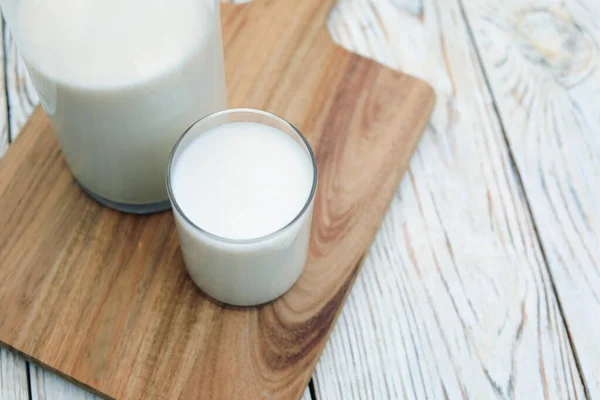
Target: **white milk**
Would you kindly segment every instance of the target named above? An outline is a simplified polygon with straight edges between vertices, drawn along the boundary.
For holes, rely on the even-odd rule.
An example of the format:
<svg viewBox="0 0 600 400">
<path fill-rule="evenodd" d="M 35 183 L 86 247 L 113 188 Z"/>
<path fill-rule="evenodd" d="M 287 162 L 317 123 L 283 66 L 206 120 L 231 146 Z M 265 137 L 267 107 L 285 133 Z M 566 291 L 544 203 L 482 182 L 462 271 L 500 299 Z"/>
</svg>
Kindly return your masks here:
<svg viewBox="0 0 600 400">
<path fill-rule="evenodd" d="M 74 176 L 87 190 L 110 201 L 125 204 L 142 205 L 167 201 L 165 174 L 170 152 L 178 137 L 198 118 L 226 107 L 221 33 L 218 1 L 209 0 L 21 0 L 18 14 L 16 32 L 20 50 L 46 110 L 50 116 L 64 154 Z"/>
<path fill-rule="evenodd" d="M 286 134 L 272 127 L 256 123 L 236 122 L 213 128 L 193 139 L 174 160 L 171 173 L 172 195 L 187 220 L 174 208 L 183 256 L 188 270 L 195 283 L 210 296 L 225 303 L 246 306 L 264 303 L 283 295 L 299 278 L 307 259 L 312 213 L 312 201 L 306 212 L 301 213 L 309 199 L 315 178 L 309 153 Z M 288 226 L 299 215 L 298 220 Z"/>
</svg>

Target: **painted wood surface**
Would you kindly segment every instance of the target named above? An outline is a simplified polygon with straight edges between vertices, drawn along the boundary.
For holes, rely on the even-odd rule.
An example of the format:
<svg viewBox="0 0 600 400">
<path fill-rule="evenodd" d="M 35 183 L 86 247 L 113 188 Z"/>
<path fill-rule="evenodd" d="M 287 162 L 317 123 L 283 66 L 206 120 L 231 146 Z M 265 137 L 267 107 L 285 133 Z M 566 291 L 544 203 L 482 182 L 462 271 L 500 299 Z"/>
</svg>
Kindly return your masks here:
<svg viewBox="0 0 600 400">
<path fill-rule="evenodd" d="M 84 390 L 56 375 L 48 372 L 44 369 L 34 365 L 30 365 L 31 397 L 32 400 L 101 400 L 101 398 Z"/>
<path fill-rule="evenodd" d="M 9 120 L 7 112 L 7 101 L 5 79 L 0 79 L 0 159 L 7 150 L 10 142 L 9 127 Z M 0 73 L 2 77 L 6 77 L 5 70 L 5 66 L 7 62 L 4 49 L 5 47 L 5 41 L 0 37 L 0 50 L 2 50 L 0 54 L 1 59 L 0 68 Z M 4 22 L 0 20 L 0 29 L 5 30 Z"/>
<path fill-rule="evenodd" d="M 332 337 L 322 357 L 314 379 L 318 399 L 408 399 L 441 398 L 498 399 L 585 398 L 585 394 L 537 238 L 505 141 L 458 1 L 430 1 L 418 2 L 384 1 L 376 3 L 366 0 L 341 0 L 328 23 L 338 44 L 425 79 L 436 89 L 437 103 L 434 115 L 387 216 Z"/>
<path fill-rule="evenodd" d="M 39 99 L 31 82 L 26 71 L 25 65 L 19 55 L 16 44 L 11 35 L 9 30 L 5 28 L 4 35 L 5 50 L 4 55 L 6 59 L 6 103 L 8 112 L 10 116 L 8 124 L 11 134 L 11 138 L 15 140 L 20 131 L 39 102 Z"/>
<path fill-rule="evenodd" d="M 432 339 L 447 337 L 456 339 L 460 318 L 446 316 L 443 311 L 476 303 L 478 311 L 498 309 L 478 302 L 488 297 L 487 286 L 477 287 L 489 248 L 517 254 L 513 270 L 526 269 L 528 276 L 545 262 L 532 235 L 525 209 L 529 205 L 551 272 L 591 397 L 597 398 L 600 379 L 597 326 L 598 304 L 598 214 L 599 151 L 598 104 L 598 4 L 593 1 L 493 1 L 340 0 L 329 21 L 329 29 L 338 44 L 429 81 L 444 100 L 439 102 L 433 120 L 410 170 L 412 178 L 404 181 L 391 208 L 321 360 L 315 380 L 316 397 L 322 400 L 368 398 L 393 398 L 387 393 L 405 393 L 408 399 L 427 392 L 430 398 L 462 398 L 493 386 L 488 378 L 467 376 L 475 364 L 468 354 L 490 354 L 481 366 L 492 365 L 490 377 L 501 383 L 498 377 L 526 373 L 521 369 L 507 371 L 509 362 L 492 362 L 501 345 L 491 345 L 479 325 L 466 325 L 471 345 L 440 345 Z M 567 341 L 562 329 L 549 340 L 547 330 L 556 326 L 561 317 L 539 296 L 542 313 L 547 319 L 527 315 L 523 332 L 531 332 L 531 318 L 540 323 L 540 366 L 553 361 L 562 366 L 544 372 L 549 391 L 529 398 L 583 398 L 568 348 L 561 357 L 545 350 Z M 24 78 L 22 65 L 8 53 L 9 95 L 12 112 L 27 116 L 35 102 Z M 449 254 L 442 241 L 440 224 L 454 224 L 451 251 L 458 249 L 461 277 L 448 279 L 445 265 L 438 272 L 431 264 Z M 535 288 L 531 279 L 509 279 L 517 284 L 511 290 L 506 278 L 498 280 L 506 297 L 515 292 L 517 299 L 530 299 Z M 445 214 L 438 218 L 435 205 L 462 202 L 474 207 L 455 216 Z M 472 158 L 470 138 L 483 136 L 494 145 Z M 443 292 L 463 295 L 463 300 L 453 304 L 448 295 L 437 301 L 436 291 L 410 298 L 415 293 L 440 286 Z M 488 168 L 487 174 L 509 182 L 497 185 L 482 181 L 469 170 Z M 488 193 L 492 211 L 485 217 L 481 191 L 488 186 L 495 188 Z M 476 78 L 480 100 L 472 102 L 466 82 Z M 504 244 L 511 235 L 528 238 L 520 246 Z M 72 384 L 55 379 L 45 380 L 68 392 Z M 492 325 L 510 319 L 506 316 L 486 316 Z M 508 189 L 516 191 L 512 202 L 497 193 Z M 532 379 L 532 393 L 539 393 L 539 379 Z M 391 319 L 381 311 L 399 307 Z M 549 282 L 541 271 L 544 292 Z M 432 325 L 437 336 L 425 335 Z M 502 132 L 511 147 L 502 146 Z M 469 253 L 477 262 L 463 262 Z M 456 189 L 470 187 L 466 196 Z M 470 290 L 459 289 L 463 279 Z M 433 345 L 419 345 L 418 337 Z M 486 301 L 493 303 L 503 299 L 497 296 Z M 481 231 L 485 222 L 494 227 Z M 483 61 L 483 73 L 480 66 L 477 52 Z M 532 341 L 521 338 L 521 346 Z M 421 278 L 409 278 L 419 271 Z M 497 227 L 504 220 L 504 231 Z M 522 294 L 527 281 L 527 296 Z"/>
<path fill-rule="evenodd" d="M 27 364 L 25 360 L 13 353 L 0 349 L 0 399 L 13 400 L 29 400 L 28 377 Z"/>
<path fill-rule="evenodd" d="M 600 130 L 600 2 L 593 0 L 565 1 L 537 1 L 501 2 L 490 0 L 465 2 L 465 9 L 477 48 L 482 60 L 507 139 L 524 186 L 525 192 L 564 313 L 576 354 L 591 398 L 600 398 Z"/>
</svg>

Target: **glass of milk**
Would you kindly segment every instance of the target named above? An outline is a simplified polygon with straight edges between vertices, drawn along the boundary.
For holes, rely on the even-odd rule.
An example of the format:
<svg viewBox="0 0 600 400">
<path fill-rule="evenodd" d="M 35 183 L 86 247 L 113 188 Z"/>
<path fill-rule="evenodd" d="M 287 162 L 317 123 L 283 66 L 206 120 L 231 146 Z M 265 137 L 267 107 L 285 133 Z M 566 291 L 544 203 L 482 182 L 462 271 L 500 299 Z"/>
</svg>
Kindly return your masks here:
<svg viewBox="0 0 600 400">
<path fill-rule="evenodd" d="M 314 199 L 317 185 L 317 169 L 315 157 L 308 142 L 297 129 L 285 120 L 267 112 L 248 109 L 233 109 L 212 114 L 195 123 L 178 141 L 172 153 L 167 174 L 167 183 L 185 265 L 192 279 L 203 292 L 221 302 L 238 306 L 252 306 L 272 301 L 289 290 L 300 277 L 307 259 Z"/>
<path fill-rule="evenodd" d="M 0 0 L 1 6 L 44 108 L 49 116 L 67 162 L 76 180 L 86 192 L 101 203 L 125 212 L 150 213 L 169 208 L 165 177 L 170 152 L 182 131 L 203 116 L 226 108 L 226 100 L 219 2 L 215 0 Z"/>
</svg>

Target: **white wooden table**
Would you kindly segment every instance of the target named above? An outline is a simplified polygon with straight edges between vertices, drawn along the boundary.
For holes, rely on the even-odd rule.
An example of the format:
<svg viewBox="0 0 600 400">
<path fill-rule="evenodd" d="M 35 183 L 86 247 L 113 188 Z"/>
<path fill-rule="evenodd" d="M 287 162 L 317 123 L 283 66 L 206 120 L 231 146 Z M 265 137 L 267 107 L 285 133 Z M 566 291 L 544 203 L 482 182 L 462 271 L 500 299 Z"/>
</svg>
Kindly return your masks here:
<svg viewBox="0 0 600 400">
<path fill-rule="evenodd" d="M 428 81 L 438 94 L 435 112 L 414 157 L 319 364 L 305 399 L 527 399 L 600 398 L 600 0 L 340 0 L 328 22 L 333 37 L 340 45 Z M 0 399 L 91 399 L 95 397 L 8 352 L 0 350 Z M 5 29 L 1 111 L 0 154 L 4 152 L 38 102 L 10 37 Z"/>
</svg>

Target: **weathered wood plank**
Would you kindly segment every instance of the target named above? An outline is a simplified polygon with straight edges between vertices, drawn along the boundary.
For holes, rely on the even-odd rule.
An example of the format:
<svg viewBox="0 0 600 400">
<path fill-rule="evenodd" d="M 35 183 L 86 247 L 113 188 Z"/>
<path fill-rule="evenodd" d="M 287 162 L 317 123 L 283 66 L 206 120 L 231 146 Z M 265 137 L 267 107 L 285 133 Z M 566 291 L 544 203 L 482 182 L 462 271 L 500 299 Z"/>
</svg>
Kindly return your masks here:
<svg viewBox="0 0 600 400">
<path fill-rule="evenodd" d="M 592 0 L 499 2 L 490 0 L 465 2 L 465 10 L 476 41 L 516 164 L 519 170 L 560 300 L 586 385 L 592 398 L 600 398 L 600 265 L 600 88 L 600 3 Z"/>
<path fill-rule="evenodd" d="M 31 382 L 31 400 L 100 400 L 101 398 L 82 389 L 63 379 L 52 373 L 47 371 L 40 367 L 31 364 L 31 372 L 30 376 Z"/>
<path fill-rule="evenodd" d="M 10 130 L 13 140 L 17 137 L 23 126 L 27 121 L 32 112 L 39 102 L 39 99 L 30 79 L 23 62 L 18 52 L 16 44 L 7 28 L 4 33 L 6 65 L 7 88 L 9 113 Z"/>
<path fill-rule="evenodd" d="M 29 392 L 27 378 L 27 368 L 26 361 L 19 356 L 3 349 L 0 349 L 0 399 L 13 400 L 29 400 Z"/>
<path fill-rule="evenodd" d="M 307 387 L 301 399 L 302 400 L 313 400 L 310 393 L 309 387 Z"/>
<path fill-rule="evenodd" d="M 9 144 L 9 140 L 8 129 L 6 128 L 7 124 L 4 124 L 4 125 L 0 127 L 0 159 L 4 155 L 8 148 Z M 6 119 L 2 120 L 0 120 L 0 123 L 5 122 L 6 122 Z M 4 96 L 1 97 L 5 98 Z M 4 117 L 6 118 L 5 114 Z"/>
<path fill-rule="evenodd" d="M 0 40 L 1 57 L 0 62 L 0 159 L 4 155 L 8 148 L 10 142 L 8 118 L 7 107 L 7 102 L 5 86 L 5 72 L 6 59 L 4 54 L 5 44 L 3 37 Z M 6 29 L 3 19 L 0 19 L 0 29 L 3 33 Z"/>
<path fill-rule="evenodd" d="M 493 112 L 492 102 L 457 1 L 406 2 L 387 0 L 341 0 L 329 22 L 333 37 L 346 47 L 428 80 L 436 89 L 438 98 L 436 111 L 383 225 L 317 369 L 315 385 L 318 399 L 385 399 L 463 398 L 478 399 L 505 398 L 584 398 L 584 391 L 535 232 L 496 116 Z"/>
<path fill-rule="evenodd" d="M 0 132 L 0 158 L 4 155 L 8 148 L 9 143 L 8 142 L 8 132 L 7 130 L 3 130 L 1 131 Z"/>
</svg>

